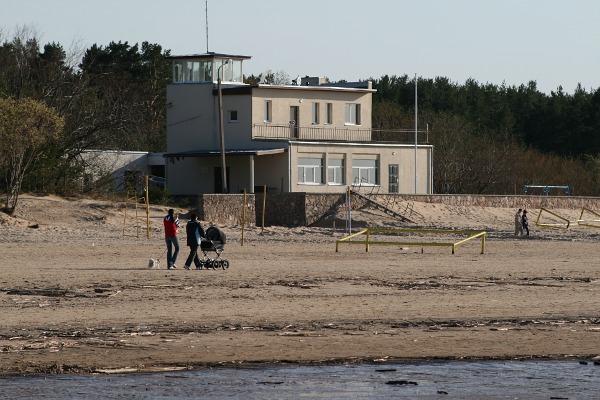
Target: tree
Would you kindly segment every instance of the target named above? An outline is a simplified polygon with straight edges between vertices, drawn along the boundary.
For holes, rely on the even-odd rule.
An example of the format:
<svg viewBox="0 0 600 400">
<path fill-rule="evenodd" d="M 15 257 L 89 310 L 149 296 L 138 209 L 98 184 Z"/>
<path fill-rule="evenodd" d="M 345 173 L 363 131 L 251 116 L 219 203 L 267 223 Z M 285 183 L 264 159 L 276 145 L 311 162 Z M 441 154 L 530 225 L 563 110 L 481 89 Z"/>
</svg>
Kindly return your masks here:
<svg viewBox="0 0 600 400">
<path fill-rule="evenodd" d="M 3 210 L 12 214 L 16 207 L 24 178 L 32 169 L 36 161 L 43 153 L 46 145 L 59 137 L 64 126 L 64 120 L 54 111 L 41 102 L 29 99 L 16 100 L 9 98 L 0 100 L 0 171 L 4 177 L 6 190 L 4 206 Z"/>
<path fill-rule="evenodd" d="M 264 84 L 273 85 L 288 85 L 291 83 L 289 75 L 285 71 L 281 70 L 275 72 L 270 69 L 256 76 L 257 75 L 250 75 L 244 77 L 244 83 L 252 85 Z"/>
</svg>

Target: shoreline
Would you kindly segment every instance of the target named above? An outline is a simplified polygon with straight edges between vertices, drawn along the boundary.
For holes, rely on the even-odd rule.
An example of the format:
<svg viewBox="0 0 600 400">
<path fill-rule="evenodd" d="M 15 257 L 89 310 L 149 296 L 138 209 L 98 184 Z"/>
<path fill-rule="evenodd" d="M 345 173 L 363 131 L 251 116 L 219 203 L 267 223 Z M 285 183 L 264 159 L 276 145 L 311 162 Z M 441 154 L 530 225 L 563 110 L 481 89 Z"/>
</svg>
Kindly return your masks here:
<svg viewBox="0 0 600 400">
<path fill-rule="evenodd" d="M 145 366 L 125 366 L 106 368 L 89 367 L 74 365 L 53 364 L 39 367 L 34 370 L 24 372 L 12 371 L 0 371 L 0 380 L 4 378 L 51 375 L 79 375 L 102 374 L 106 375 L 119 374 L 138 374 L 159 373 L 179 371 L 200 371 L 208 369 L 229 368 L 270 368 L 276 366 L 321 366 L 344 365 L 380 365 L 384 367 L 388 365 L 406 364 L 472 362 L 539 362 L 554 361 L 575 362 L 600 366 L 600 356 L 595 354 L 581 355 L 547 354 L 549 355 L 497 356 L 457 356 L 453 357 L 427 356 L 416 358 L 388 358 L 384 359 L 376 358 L 347 357 L 327 360 L 299 361 L 290 360 L 254 361 L 238 361 L 203 363 L 193 364 L 183 366 L 179 365 L 160 364 Z"/>
</svg>

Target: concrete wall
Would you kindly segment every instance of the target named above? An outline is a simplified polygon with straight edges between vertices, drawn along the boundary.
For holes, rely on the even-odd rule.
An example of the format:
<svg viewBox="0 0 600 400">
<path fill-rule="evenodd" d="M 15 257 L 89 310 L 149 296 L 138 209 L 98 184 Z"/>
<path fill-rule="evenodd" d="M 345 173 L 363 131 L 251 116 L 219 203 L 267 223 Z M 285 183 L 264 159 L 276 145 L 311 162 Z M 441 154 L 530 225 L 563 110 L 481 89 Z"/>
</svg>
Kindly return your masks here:
<svg viewBox="0 0 600 400">
<path fill-rule="evenodd" d="M 554 196 L 526 196 L 528 195 L 514 196 L 478 195 L 400 195 L 401 198 L 406 201 L 411 201 L 461 206 L 503 207 L 512 208 L 529 208 L 534 209 L 545 208 L 550 210 L 555 209 L 580 209 L 584 207 L 595 211 L 600 210 L 600 197 L 594 197 Z"/>
<path fill-rule="evenodd" d="M 244 211 L 244 194 L 205 194 L 198 197 L 197 208 L 199 219 L 205 221 L 219 225 L 241 225 Z M 246 195 L 246 205 L 245 215 L 246 225 L 254 225 L 256 220 L 255 207 L 255 200 L 254 195 Z"/>
<path fill-rule="evenodd" d="M 161 153 L 152 153 L 136 151 L 89 150 L 81 153 L 79 163 L 84 167 L 84 180 L 88 184 L 92 184 L 97 180 L 102 178 L 106 175 L 110 175 L 114 183 L 115 189 L 120 190 L 124 188 L 124 175 L 128 172 L 138 172 L 141 177 L 150 173 L 150 165 L 158 166 L 165 165 L 165 161 Z"/>
<path fill-rule="evenodd" d="M 470 195 L 376 195 L 371 198 L 394 209 L 394 203 L 399 204 L 408 201 L 435 203 L 458 206 L 470 206 L 545 209 L 575 209 L 579 210 L 584 207 L 594 211 L 600 210 L 600 198 L 594 197 L 544 196 L 492 196 Z M 265 226 L 277 225 L 282 226 L 310 226 L 326 215 L 345 209 L 345 194 L 313 193 L 291 193 L 275 194 L 267 193 L 265 219 Z M 207 194 L 198 197 L 198 203 L 200 219 L 218 224 L 241 224 L 243 196 L 238 194 L 218 195 Z M 252 195 L 248 194 L 246 200 L 246 224 L 262 226 L 263 193 Z M 359 208 L 365 205 L 363 201 L 355 195 L 352 199 L 352 208 Z"/>
</svg>

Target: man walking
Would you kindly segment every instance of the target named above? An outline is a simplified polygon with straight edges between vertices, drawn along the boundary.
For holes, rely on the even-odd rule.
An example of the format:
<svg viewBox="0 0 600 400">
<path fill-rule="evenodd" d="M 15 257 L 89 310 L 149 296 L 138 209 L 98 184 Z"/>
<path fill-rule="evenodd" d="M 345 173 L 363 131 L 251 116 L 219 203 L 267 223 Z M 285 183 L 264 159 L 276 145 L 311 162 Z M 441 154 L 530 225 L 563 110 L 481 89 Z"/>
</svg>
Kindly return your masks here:
<svg viewBox="0 0 600 400">
<path fill-rule="evenodd" d="M 165 240 L 167 247 L 167 269 L 175 269 L 176 267 L 175 263 L 179 252 L 179 245 L 177 235 L 177 230 L 179 226 L 179 220 L 173 209 L 169 209 L 167 216 L 165 216 L 163 220 L 165 235 Z"/>
<path fill-rule="evenodd" d="M 197 219 L 197 214 L 191 214 L 190 219 L 186 224 L 186 228 L 187 244 L 190 248 L 190 252 L 185 263 L 184 268 L 189 271 L 192 261 L 193 261 L 197 269 L 201 269 L 202 265 L 199 259 L 197 252 L 199 247 L 201 243 L 201 238 L 205 236 L 205 233 L 201 224 Z"/>
<path fill-rule="evenodd" d="M 523 228 L 521 216 L 522 210 L 520 207 L 515 215 L 515 230 L 514 235 L 515 237 L 522 236 L 523 234 Z"/>
</svg>

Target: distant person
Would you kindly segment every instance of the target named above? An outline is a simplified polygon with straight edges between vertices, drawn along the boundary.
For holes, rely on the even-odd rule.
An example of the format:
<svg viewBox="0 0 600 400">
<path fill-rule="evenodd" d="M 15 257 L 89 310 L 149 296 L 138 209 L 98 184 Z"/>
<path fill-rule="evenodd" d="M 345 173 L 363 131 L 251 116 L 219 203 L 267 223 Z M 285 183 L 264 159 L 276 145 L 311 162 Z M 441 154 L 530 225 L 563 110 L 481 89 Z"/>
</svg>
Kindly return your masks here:
<svg viewBox="0 0 600 400">
<path fill-rule="evenodd" d="M 201 269 L 202 265 L 198 256 L 197 252 L 199 247 L 201 243 L 201 239 L 205 237 L 205 233 L 201 224 L 197 219 L 197 214 L 191 214 L 190 219 L 187 223 L 186 226 L 187 244 L 190 248 L 190 252 L 185 263 L 184 268 L 189 271 L 192 261 L 193 261 L 197 269 Z"/>
<path fill-rule="evenodd" d="M 523 211 L 522 220 L 522 227 L 521 231 L 523 234 L 523 230 L 526 231 L 526 235 L 529 236 L 529 230 L 528 223 L 527 210 L 525 210 Z"/>
<path fill-rule="evenodd" d="M 167 216 L 165 216 L 163 220 L 165 235 L 165 240 L 167 248 L 167 269 L 173 269 L 177 268 L 175 263 L 179 252 L 179 245 L 177 235 L 179 223 L 178 215 L 174 213 L 174 209 L 169 209 Z"/>
<path fill-rule="evenodd" d="M 522 213 L 522 209 L 521 208 L 516 212 L 515 217 L 515 230 L 514 235 L 515 237 L 522 236 L 523 234 L 523 229 L 521 213 Z"/>
</svg>

